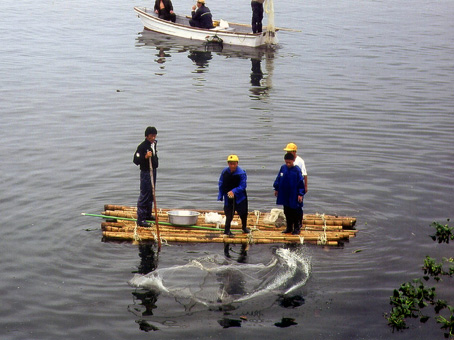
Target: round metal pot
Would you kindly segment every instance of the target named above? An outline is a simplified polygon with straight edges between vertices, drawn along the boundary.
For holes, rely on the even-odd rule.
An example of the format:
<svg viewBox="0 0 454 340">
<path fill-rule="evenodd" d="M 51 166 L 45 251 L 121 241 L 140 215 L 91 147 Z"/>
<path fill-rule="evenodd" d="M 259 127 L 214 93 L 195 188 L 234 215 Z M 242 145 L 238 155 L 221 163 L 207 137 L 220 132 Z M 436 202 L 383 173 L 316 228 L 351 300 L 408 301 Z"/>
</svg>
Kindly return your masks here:
<svg viewBox="0 0 454 340">
<path fill-rule="evenodd" d="M 175 211 L 170 211 L 167 213 L 169 217 L 169 221 L 171 224 L 183 226 L 196 225 L 197 223 L 198 217 L 200 214 L 199 212 L 187 210 L 173 210 Z"/>
</svg>

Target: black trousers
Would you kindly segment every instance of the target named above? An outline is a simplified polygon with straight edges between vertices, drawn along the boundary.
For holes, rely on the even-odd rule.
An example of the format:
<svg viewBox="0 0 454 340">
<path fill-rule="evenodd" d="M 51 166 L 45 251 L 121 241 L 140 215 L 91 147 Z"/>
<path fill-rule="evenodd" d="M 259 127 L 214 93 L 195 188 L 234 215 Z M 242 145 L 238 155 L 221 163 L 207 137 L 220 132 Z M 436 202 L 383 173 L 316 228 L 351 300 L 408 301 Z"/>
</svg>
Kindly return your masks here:
<svg viewBox="0 0 454 340">
<path fill-rule="evenodd" d="M 227 205 L 224 205 L 224 211 L 226 218 L 224 233 L 229 233 L 231 226 L 231 222 L 234 216 L 235 210 L 240 217 L 242 225 L 242 229 L 245 229 L 247 226 L 248 204 L 247 198 L 238 204 L 235 201 L 235 199 L 228 199 Z"/>
<path fill-rule="evenodd" d="M 263 8 L 263 4 L 253 1 L 251 2 L 252 12 L 252 27 L 253 33 L 263 32 L 262 31 L 262 26 L 263 14 L 264 10 Z"/>
<path fill-rule="evenodd" d="M 140 171 L 140 192 L 137 204 L 137 221 L 138 225 L 143 225 L 148 218 L 148 221 L 151 217 L 153 202 L 153 193 L 151 183 L 151 178 L 150 171 Z M 154 185 L 156 185 L 156 169 L 153 170 L 154 181 Z"/>
<path fill-rule="evenodd" d="M 169 21 L 175 22 L 176 20 L 176 15 L 175 13 L 171 13 L 166 10 L 167 9 L 161 9 L 159 12 L 159 18 L 162 19 Z"/>
<path fill-rule="evenodd" d="M 286 231 L 291 232 L 295 231 L 299 232 L 301 230 L 302 222 L 303 212 L 302 208 L 294 209 L 291 208 L 287 206 L 284 206 L 284 213 L 286 217 L 287 225 Z"/>
</svg>

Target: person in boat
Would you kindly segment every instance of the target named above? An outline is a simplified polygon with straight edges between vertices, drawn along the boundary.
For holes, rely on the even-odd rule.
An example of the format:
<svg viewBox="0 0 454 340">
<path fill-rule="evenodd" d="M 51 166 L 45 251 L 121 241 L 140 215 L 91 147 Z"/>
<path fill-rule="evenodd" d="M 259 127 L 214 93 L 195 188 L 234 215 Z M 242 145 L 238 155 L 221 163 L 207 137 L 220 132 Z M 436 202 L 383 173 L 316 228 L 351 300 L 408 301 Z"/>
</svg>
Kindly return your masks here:
<svg viewBox="0 0 454 340">
<path fill-rule="evenodd" d="M 154 9 L 156 14 L 158 14 L 159 18 L 170 21 L 175 22 L 176 20 L 176 15 L 173 10 L 173 6 L 171 0 L 155 0 L 155 4 Z"/>
<path fill-rule="evenodd" d="M 252 27 L 253 33 L 257 33 L 262 32 L 262 23 L 264 10 L 263 6 L 264 0 L 252 0 L 251 2 L 252 14 Z"/>
<path fill-rule="evenodd" d="M 277 197 L 276 204 L 284 206 L 284 213 L 286 218 L 287 226 L 283 233 L 290 233 L 294 235 L 299 235 L 302 226 L 303 206 L 303 198 L 305 193 L 304 184 L 304 180 L 299 167 L 295 165 L 295 157 L 292 153 L 288 152 L 284 155 L 285 164 L 281 166 L 281 167 L 273 185 L 275 190 L 275 196 Z"/>
<path fill-rule="evenodd" d="M 283 148 L 284 151 L 292 153 L 295 157 L 295 165 L 297 165 L 301 169 L 304 179 L 305 189 L 305 193 L 309 192 L 308 191 L 307 174 L 307 172 L 304 160 L 299 156 L 297 154 L 297 145 L 294 143 L 288 143 L 284 149 Z"/>
<path fill-rule="evenodd" d="M 208 7 L 205 6 L 205 0 L 197 0 L 197 4 L 192 7 L 192 11 L 191 13 L 192 19 L 189 20 L 190 26 L 194 27 L 205 28 L 209 29 L 214 28 L 213 22 L 212 19 L 212 15 Z"/>
<path fill-rule="evenodd" d="M 247 174 L 242 168 L 238 166 L 239 159 L 237 155 L 232 154 L 227 157 L 228 166 L 222 170 L 219 180 L 218 187 L 219 187 L 218 200 L 220 201 L 224 201 L 224 211 L 226 218 L 224 233 L 230 237 L 234 235 L 230 230 L 232 220 L 236 211 L 240 217 L 242 225 L 242 229 L 244 233 L 250 233 L 250 231 L 247 227 L 248 203 L 246 187 L 247 187 Z"/>
<path fill-rule="evenodd" d="M 133 157 L 133 162 L 140 167 L 140 192 L 137 204 L 137 225 L 145 227 L 150 227 L 146 220 L 153 220 L 156 218 L 152 216 L 153 196 L 153 188 L 156 184 L 156 178 L 158 165 L 157 144 L 156 135 L 157 137 L 157 131 L 155 127 L 148 126 L 145 131 L 145 139 L 142 143 L 138 145 L 137 149 Z M 153 173 L 153 187 L 151 182 L 150 159 Z"/>
</svg>

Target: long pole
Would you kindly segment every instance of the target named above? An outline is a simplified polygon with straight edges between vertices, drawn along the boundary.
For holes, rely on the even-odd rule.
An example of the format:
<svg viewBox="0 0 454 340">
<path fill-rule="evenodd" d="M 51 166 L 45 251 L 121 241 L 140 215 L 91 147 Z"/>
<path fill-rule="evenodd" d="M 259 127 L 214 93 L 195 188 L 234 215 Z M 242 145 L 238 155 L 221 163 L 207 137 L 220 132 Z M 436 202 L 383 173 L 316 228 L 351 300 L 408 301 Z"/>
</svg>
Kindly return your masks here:
<svg viewBox="0 0 454 340">
<path fill-rule="evenodd" d="M 206 230 L 217 231 L 221 231 L 221 229 L 213 227 L 209 227 L 194 225 L 187 225 L 181 226 L 172 224 L 168 222 L 160 222 L 161 225 L 176 227 L 174 228 L 177 229 L 181 227 L 184 228 L 188 228 Z M 137 219 L 133 218 L 120 217 L 111 215 L 94 214 L 86 213 L 81 213 L 82 216 L 97 217 L 99 218 L 110 219 L 129 221 L 137 221 Z"/>
<path fill-rule="evenodd" d="M 278 31 L 298 32 L 302 32 L 302 30 L 289 28 L 279 27 L 275 27 L 275 30 Z M 246 27 L 252 27 L 252 25 L 248 24 L 241 23 L 229 22 L 228 22 L 229 24 Z M 186 15 L 186 18 L 190 19 L 193 17 Z"/>
<path fill-rule="evenodd" d="M 158 251 L 162 250 L 161 249 L 161 241 L 159 227 L 158 219 L 159 219 L 157 211 L 156 197 L 155 192 L 154 179 L 153 166 L 152 168 L 151 156 L 149 159 L 150 174 L 152 190 L 154 207 L 155 217 L 155 222 L 157 234 L 158 242 Z"/>
</svg>

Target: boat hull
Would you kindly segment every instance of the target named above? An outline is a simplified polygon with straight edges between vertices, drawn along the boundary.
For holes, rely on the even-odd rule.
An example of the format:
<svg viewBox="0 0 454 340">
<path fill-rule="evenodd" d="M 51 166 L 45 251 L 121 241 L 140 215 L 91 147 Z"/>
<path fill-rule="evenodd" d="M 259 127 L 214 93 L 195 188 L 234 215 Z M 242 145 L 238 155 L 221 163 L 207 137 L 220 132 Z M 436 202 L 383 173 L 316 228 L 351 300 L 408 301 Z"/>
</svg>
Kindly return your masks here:
<svg viewBox="0 0 454 340">
<path fill-rule="evenodd" d="M 251 29 L 247 25 L 229 24 L 229 27 L 224 29 L 218 27 L 213 29 L 203 29 L 189 26 L 189 18 L 178 16 L 176 23 L 158 18 L 156 14 L 150 9 L 143 7 L 134 7 L 134 9 L 146 29 L 165 34 L 192 40 L 205 41 L 211 41 L 214 39 L 221 39 L 223 44 L 250 47 L 257 47 L 267 45 L 274 45 L 278 42 L 277 37 L 275 32 L 265 32 L 257 33 L 247 32 Z"/>
</svg>

